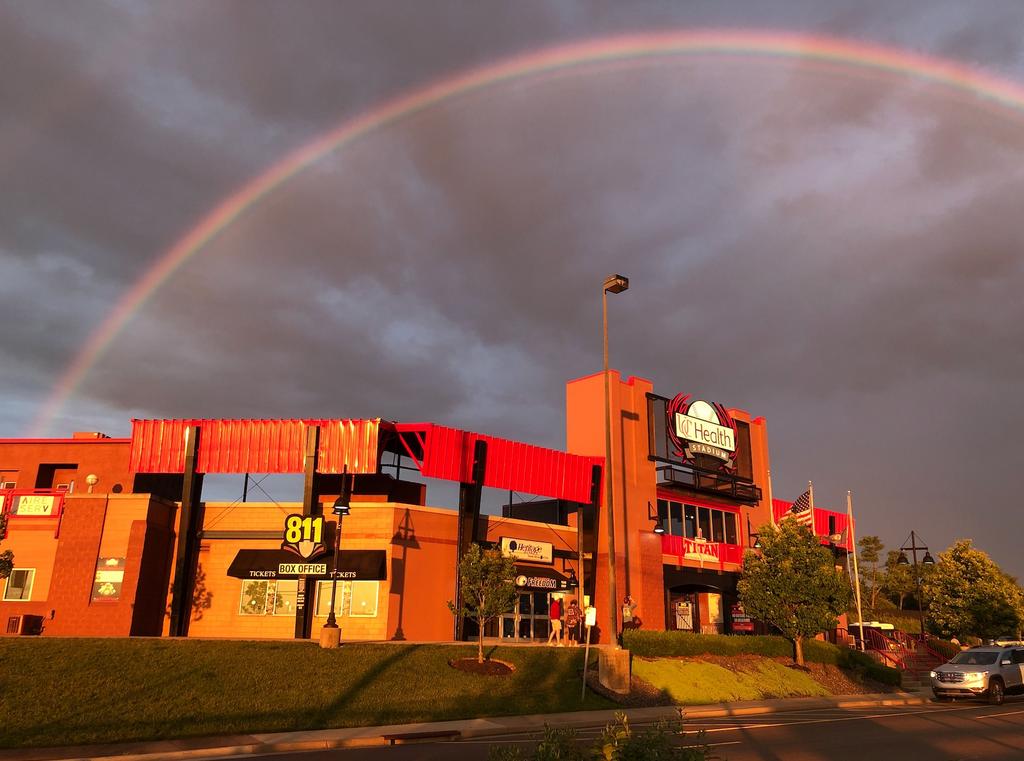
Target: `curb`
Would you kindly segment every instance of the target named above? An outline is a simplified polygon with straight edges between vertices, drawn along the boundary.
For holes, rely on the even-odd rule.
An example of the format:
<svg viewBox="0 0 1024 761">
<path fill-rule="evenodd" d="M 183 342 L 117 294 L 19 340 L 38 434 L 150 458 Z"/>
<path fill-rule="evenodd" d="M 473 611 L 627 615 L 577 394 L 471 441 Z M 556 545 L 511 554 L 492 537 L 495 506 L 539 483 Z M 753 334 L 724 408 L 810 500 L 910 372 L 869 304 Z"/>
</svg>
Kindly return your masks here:
<svg viewBox="0 0 1024 761">
<path fill-rule="evenodd" d="M 301 732 L 268 734 L 261 740 L 259 735 L 252 735 L 253 741 L 226 745 L 174 750 L 149 750 L 132 753 L 117 753 L 105 748 L 96 755 L 79 755 L 83 749 L 40 749 L 19 749 L 34 761 L 201 761 L 205 759 L 293 752 L 387 746 L 384 735 L 395 729 L 432 728 L 460 729 L 461 738 L 483 738 L 537 733 L 544 724 L 555 722 L 562 726 L 580 729 L 604 726 L 617 711 L 602 710 L 581 712 L 526 716 L 495 717 L 424 724 L 311 731 L 310 734 L 346 733 L 361 732 L 359 736 L 316 737 L 307 739 L 287 739 L 289 735 L 306 734 Z M 895 697 L 832 699 L 789 699 L 776 705 L 730 706 L 726 704 L 681 707 L 684 721 L 705 718 L 760 715 L 826 708 L 862 708 L 922 705 L 930 702 L 925 696 L 902 695 Z M 623 709 L 633 723 L 644 724 L 677 717 L 680 710 L 676 707 L 666 706 L 654 708 Z M 7 759 L 13 761 L 15 750 L 0 751 L 0 761 Z M 505 722 L 522 723 L 528 725 L 517 728 Z"/>
</svg>

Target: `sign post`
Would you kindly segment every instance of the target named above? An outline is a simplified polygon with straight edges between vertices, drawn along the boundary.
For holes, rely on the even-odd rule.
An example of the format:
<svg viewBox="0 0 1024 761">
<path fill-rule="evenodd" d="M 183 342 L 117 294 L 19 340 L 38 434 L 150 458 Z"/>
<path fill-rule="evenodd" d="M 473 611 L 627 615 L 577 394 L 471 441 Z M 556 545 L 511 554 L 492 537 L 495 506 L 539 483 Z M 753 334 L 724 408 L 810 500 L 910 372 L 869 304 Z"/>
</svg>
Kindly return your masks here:
<svg viewBox="0 0 1024 761">
<path fill-rule="evenodd" d="M 587 606 L 585 614 L 586 641 L 581 693 L 581 701 L 585 700 L 587 670 L 589 662 L 589 653 L 591 633 L 591 629 L 596 623 L 596 618 L 597 612 L 595 606 Z"/>
</svg>

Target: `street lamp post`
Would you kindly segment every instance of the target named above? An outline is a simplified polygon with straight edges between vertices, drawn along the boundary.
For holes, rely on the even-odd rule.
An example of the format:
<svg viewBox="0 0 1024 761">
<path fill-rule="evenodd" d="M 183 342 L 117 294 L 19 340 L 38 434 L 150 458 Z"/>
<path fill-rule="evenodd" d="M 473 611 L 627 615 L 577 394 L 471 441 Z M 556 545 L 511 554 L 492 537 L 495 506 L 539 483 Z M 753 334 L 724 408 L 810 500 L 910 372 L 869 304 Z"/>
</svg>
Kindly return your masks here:
<svg viewBox="0 0 1024 761">
<path fill-rule="evenodd" d="M 605 466 L 607 541 L 609 584 L 609 643 L 613 642 L 618 643 L 617 602 L 615 554 L 612 469 L 611 405 L 609 366 L 607 293 L 620 293 L 628 289 L 629 282 L 626 277 L 616 274 L 605 278 L 602 290 L 603 330 L 603 353 L 605 432 Z"/>
<path fill-rule="evenodd" d="M 920 635 L 923 642 L 925 638 L 921 579 L 919 575 L 917 553 L 922 550 L 925 554 L 921 561 L 922 565 L 934 565 L 934 560 L 930 554 L 927 546 L 917 544 L 916 532 L 912 531 L 909 538 L 909 546 L 905 543 L 900 549 L 900 554 L 897 560 L 898 564 L 903 565 L 910 564 L 905 552 L 909 550 L 912 554 L 914 579 L 917 591 L 917 598 L 920 621 Z"/>
<path fill-rule="evenodd" d="M 335 614 L 336 594 L 338 574 L 338 563 L 340 551 L 343 518 L 350 514 L 350 478 L 346 467 L 343 473 L 341 493 L 335 501 L 332 510 L 337 517 L 333 563 L 331 575 L 331 594 L 330 609 L 327 620 L 323 628 L 325 629 L 338 630 L 338 626 Z M 340 632 L 335 639 L 340 640 Z"/>
</svg>

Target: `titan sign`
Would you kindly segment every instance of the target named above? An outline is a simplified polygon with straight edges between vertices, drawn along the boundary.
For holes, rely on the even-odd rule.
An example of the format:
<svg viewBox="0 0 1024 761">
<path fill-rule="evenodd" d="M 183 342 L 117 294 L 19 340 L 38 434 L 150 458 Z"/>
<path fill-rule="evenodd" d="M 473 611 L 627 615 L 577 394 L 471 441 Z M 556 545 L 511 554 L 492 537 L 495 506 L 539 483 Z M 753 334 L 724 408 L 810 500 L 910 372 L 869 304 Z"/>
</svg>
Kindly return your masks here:
<svg viewBox="0 0 1024 761">
<path fill-rule="evenodd" d="M 706 455 L 721 460 L 728 468 L 733 465 L 736 448 L 736 436 L 735 425 L 728 413 L 722 405 L 699 400 L 689 401 L 689 396 L 679 394 L 667 406 L 670 436 L 676 449 L 675 455 L 691 459 L 697 455 Z"/>
</svg>

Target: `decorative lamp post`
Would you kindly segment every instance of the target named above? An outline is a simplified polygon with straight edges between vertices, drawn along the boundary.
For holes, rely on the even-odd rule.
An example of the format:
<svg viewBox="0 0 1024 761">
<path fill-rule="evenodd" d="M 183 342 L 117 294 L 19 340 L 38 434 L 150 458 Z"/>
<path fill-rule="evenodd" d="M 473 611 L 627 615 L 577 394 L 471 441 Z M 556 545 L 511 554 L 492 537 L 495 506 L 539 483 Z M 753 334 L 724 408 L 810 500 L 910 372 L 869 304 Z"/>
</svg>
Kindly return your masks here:
<svg viewBox="0 0 1024 761">
<path fill-rule="evenodd" d="M 920 621 L 920 636 L 923 642 L 925 635 L 921 579 L 918 569 L 917 553 L 921 550 L 925 553 L 921 561 L 921 565 L 932 566 L 935 562 L 926 545 L 917 545 L 916 532 L 912 531 L 909 538 L 909 547 L 907 541 L 901 546 L 897 564 L 906 565 L 910 564 L 905 551 L 910 551 L 913 559 L 913 572 L 917 593 L 917 598 Z"/>
<path fill-rule="evenodd" d="M 337 521 L 335 533 L 334 553 L 331 577 L 331 592 L 330 609 L 327 620 L 323 627 L 321 634 L 321 647 L 331 648 L 336 647 L 340 644 L 340 631 L 335 614 L 338 571 L 338 564 L 340 553 L 343 517 L 350 515 L 350 505 L 351 477 L 347 474 L 347 466 L 343 472 L 341 493 L 335 501 L 332 510 L 337 517 Z"/>
<path fill-rule="evenodd" d="M 628 278 L 615 274 L 605 278 L 602 289 L 603 329 L 603 358 L 605 425 L 605 465 L 607 541 L 609 584 L 609 643 L 615 642 L 618 647 L 618 629 L 616 580 L 612 473 L 611 405 L 609 367 L 607 293 L 611 292 L 617 294 L 627 290 L 629 285 Z"/>
</svg>

